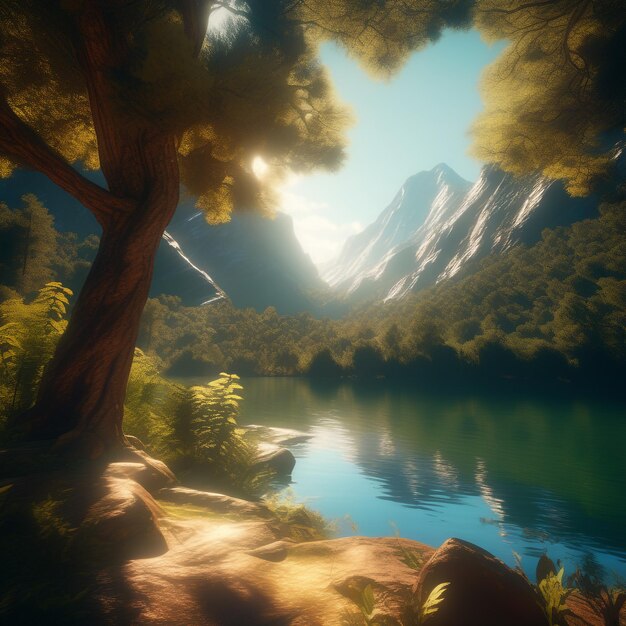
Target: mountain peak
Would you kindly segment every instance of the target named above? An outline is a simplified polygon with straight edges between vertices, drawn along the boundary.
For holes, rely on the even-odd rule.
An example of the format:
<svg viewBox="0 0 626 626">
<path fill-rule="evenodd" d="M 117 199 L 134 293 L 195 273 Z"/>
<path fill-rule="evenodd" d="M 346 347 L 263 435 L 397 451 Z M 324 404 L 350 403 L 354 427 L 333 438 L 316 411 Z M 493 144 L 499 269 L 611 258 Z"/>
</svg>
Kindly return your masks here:
<svg viewBox="0 0 626 626">
<path fill-rule="evenodd" d="M 404 188 L 417 186 L 422 188 L 424 184 L 440 186 L 445 185 L 455 188 L 464 188 L 473 184 L 461 177 L 455 170 L 445 163 L 441 162 L 429 170 L 424 170 L 408 178 L 403 186 Z"/>
<path fill-rule="evenodd" d="M 449 166 L 446 163 L 442 162 L 434 166 L 431 170 L 431 172 L 436 173 L 441 173 L 439 172 L 448 173 L 452 173 L 458 176 L 458 174 Z"/>
<path fill-rule="evenodd" d="M 445 163 L 441 162 L 431 169 L 431 173 L 437 176 L 438 181 L 441 183 L 442 179 L 449 183 L 452 183 L 466 185 L 471 183 L 462 177 L 451 167 Z"/>
</svg>

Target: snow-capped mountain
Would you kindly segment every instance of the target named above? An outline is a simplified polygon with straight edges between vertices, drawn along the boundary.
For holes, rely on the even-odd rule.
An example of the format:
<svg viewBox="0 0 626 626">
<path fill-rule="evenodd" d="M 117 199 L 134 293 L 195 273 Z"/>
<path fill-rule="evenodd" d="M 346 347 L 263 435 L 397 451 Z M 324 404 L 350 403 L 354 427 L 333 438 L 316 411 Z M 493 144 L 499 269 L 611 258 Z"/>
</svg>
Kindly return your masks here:
<svg viewBox="0 0 626 626">
<path fill-rule="evenodd" d="M 445 164 L 439 164 L 430 171 L 418 173 L 407 180 L 396 195 L 392 202 L 380 215 L 375 222 L 347 240 L 338 258 L 328 266 L 322 276 L 331 287 L 353 291 L 363 278 L 397 251 L 407 244 L 419 229 L 455 209 L 464 198 L 471 185 Z"/>
<path fill-rule="evenodd" d="M 361 233 L 347 240 L 338 259 L 323 277 L 336 289 L 351 301 L 374 299 L 393 299 L 455 276 L 469 264 L 492 253 L 504 251 L 517 243 L 529 244 L 538 240 L 543 229 L 571 223 L 594 214 L 597 200 L 593 198 L 570 198 L 558 182 L 550 181 L 538 175 L 516 178 L 492 166 L 484 167 L 479 178 L 472 186 L 446 165 L 439 165 L 428 172 L 423 172 L 408 179 L 394 200 L 373 223 Z"/>
</svg>

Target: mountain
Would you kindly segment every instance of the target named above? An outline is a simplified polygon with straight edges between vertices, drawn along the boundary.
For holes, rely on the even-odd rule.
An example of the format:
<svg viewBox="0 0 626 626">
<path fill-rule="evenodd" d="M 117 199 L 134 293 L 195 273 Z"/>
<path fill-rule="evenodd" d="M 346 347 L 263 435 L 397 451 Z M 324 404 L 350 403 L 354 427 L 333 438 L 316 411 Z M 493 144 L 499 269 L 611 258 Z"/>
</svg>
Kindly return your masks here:
<svg viewBox="0 0 626 626">
<path fill-rule="evenodd" d="M 290 314 L 302 311 L 319 311 L 316 295 L 326 288 L 310 258 L 303 252 L 294 234 L 291 217 L 280 213 L 272 220 L 250 213 L 236 213 L 228 224 L 209 226 L 199 212 L 185 202 L 179 206 L 159 247 L 150 294 L 153 297 L 163 294 L 179 296 L 186 306 L 197 306 L 217 297 L 222 289 L 237 307 L 253 307 L 260 311 L 273 305 L 279 313 Z M 10 179 L 0 180 L 0 200 L 12 207 L 21 206 L 21 196 L 27 193 L 34 193 L 53 215 L 57 229 L 64 232 L 76 232 L 81 238 L 91 234 L 100 234 L 100 228 L 93 216 L 77 201 L 39 173 L 18 170 Z M 89 176 L 99 184 L 104 184 L 100 175 Z"/>
<path fill-rule="evenodd" d="M 395 251 L 401 249 L 426 222 L 444 212 L 448 212 L 459 204 L 472 184 L 463 179 L 445 164 L 440 164 L 428 172 L 421 172 L 409 178 L 401 188 L 392 202 L 380 215 L 377 220 L 362 231 L 347 240 L 338 258 L 322 276 L 335 289 L 353 291 L 370 271 L 378 266 Z"/>
<path fill-rule="evenodd" d="M 422 172 L 408 179 L 394 200 L 368 228 L 347 240 L 336 262 L 323 276 L 339 293 L 352 302 L 374 299 L 394 299 L 455 276 L 463 271 L 472 263 L 490 254 L 503 251 L 518 243 L 531 244 L 539 240 L 542 230 L 571 223 L 596 214 L 597 198 L 570 198 L 559 182 L 548 180 L 538 175 L 516 178 L 492 166 L 484 167 L 478 180 L 472 185 L 460 177 L 448 166 L 440 164 L 428 172 Z"/>
<path fill-rule="evenodd" d="M 251 307 L 261 311 L 272 305 L 279 313 L 291 314 L 303 311 L 319 311 L 317 296 L 327 289 L 310 258 L 303 251 L 295 235 L 291 217 L 279 212 L 272 220 L 251 212 L 235 213 L 229 223 L 216 226 L 208 226 L 200 212 L 187 205 L 181 205 L 168 228 L 168 233 L 181 247 L 193 262 L 206 269 L 237 307 Z"/>
</svg>

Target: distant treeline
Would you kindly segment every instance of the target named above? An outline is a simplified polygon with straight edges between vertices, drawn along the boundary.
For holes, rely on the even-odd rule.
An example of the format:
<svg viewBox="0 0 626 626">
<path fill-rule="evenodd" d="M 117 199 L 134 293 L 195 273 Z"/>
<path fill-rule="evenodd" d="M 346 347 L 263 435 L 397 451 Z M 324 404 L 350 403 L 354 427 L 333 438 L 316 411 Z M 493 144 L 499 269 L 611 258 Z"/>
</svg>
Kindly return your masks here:
<svg viewBox="0 0 626 626">
<path fill-rule="evenodd" d="M 408 379 L 415 385 L 441 385 L 510 384 L 620 390 L 626 367 L 626 203 L 602 206 L 599 218 L 545 232 L 541 241 L 532 247 L 519 246 L 483 261 L 454 282 L 447 282 L 400 301 L 364 307 L 341 320 L 316 319 L 309 315 L 280 316 L 271 308 L 260 314 L 250 310 L 237 310 L 225 302 L 198 309 L 181 307 L 175 298 L 150 299 L 145 311 L 139 346 L 159 356 L 168 373 L 175 376 L 206 375 L 225 369 L 245 375 L 306 375 L 322 377 L 380 377 Z"/>
<path fill-rule="evenodd" d="M 396 302 L 364 306 L 340 320 L 317 319 L 307 313 L 281 317 L 272 307 L 259 314 L 251 309 L 237 309 L 226 301 L 202 307 L 183 307 L 178 299 L 169 295 L 147 301 L 138 346 L 157 359 L 163 372 L 173 377 L 209 377 L 226 370 L 245 376 L 304 375 L 329 378 L 349 377 L 406 380 L 417 386 L 513 385 L 573 389 L 621 390 L 626 365 L 626 202 L 602 206 L 599 218 L 544 232 L 542 240 L 532 247 L 517 246 L 467 269 L 464 276 Z M 55 279 L 76 288 L 77 279 L 84 273 L 96 243 L 56 232 L 46 211 L 33 197 L 28 197 L 24 208 L 17 212 L 0 205 L 0 241 L 12 241 L 10 256 L 4 246 L 0 261 L 5 296 L 15 289 L 23 296 L 47 280 Z"/>
</svg>

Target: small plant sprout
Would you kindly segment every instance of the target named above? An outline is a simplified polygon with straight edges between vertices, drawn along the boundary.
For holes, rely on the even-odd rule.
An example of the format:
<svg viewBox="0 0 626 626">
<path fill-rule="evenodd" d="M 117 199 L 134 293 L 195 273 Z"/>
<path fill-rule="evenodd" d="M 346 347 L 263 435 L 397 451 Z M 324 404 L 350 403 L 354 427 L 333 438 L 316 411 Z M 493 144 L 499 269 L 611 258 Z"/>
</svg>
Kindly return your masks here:
<svg viewBox="0 0 626 626">
<path fill-rule="evenodd" d="M 449 586 L 451 582 L 443 582 L 434 587 L 429 594 L 427 598 L 421 605 L 418 612 L 418 624 L 420 625 L 424 624 L 427 620 L 439 610 L 439 605 L 444 599 L 444 593 Z"/>
<path fill-rule="evenodd" d="M 560 626 L 566 623 L 564 620 L 569 611 L 566 604 L 567 597 L 571 594 L 572 590 L 564 587 L 562 583 L 565 568 L 561 568 L 558 573 L 548 573 L 546 577 L 538 583 L 538 588 L 544 603 L 544 610 L 548 619 L 550 626 Z"/>
</svg>

